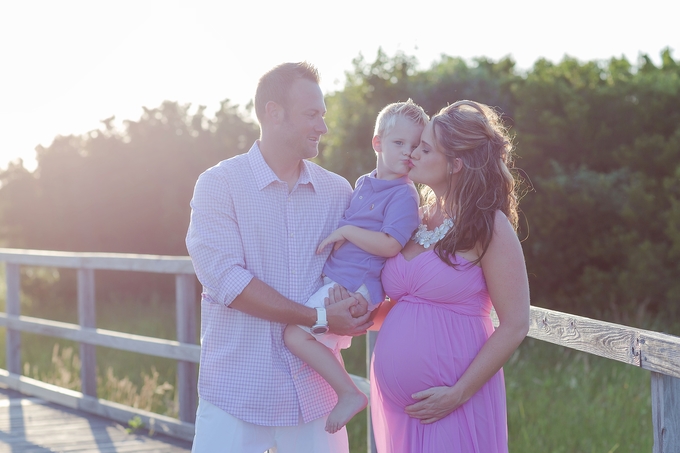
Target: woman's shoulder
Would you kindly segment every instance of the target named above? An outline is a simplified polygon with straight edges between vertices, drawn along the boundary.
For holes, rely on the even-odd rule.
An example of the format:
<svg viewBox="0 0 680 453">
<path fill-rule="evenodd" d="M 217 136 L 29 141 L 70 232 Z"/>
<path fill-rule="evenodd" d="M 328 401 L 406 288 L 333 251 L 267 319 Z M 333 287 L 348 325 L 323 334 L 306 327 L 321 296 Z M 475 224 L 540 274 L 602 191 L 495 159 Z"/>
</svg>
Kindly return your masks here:
<svg viewBox="0 0 680 453">
<path fill-rule="evenodd" d="M 503 235 L 501 236 L 511 235 L 516 237 L 516 232 L 514 227 L 505 213 L 499 209 L 494 212 L 494 230 L 492 234 L 492 238 L 497 235 Z"/>
</svg>

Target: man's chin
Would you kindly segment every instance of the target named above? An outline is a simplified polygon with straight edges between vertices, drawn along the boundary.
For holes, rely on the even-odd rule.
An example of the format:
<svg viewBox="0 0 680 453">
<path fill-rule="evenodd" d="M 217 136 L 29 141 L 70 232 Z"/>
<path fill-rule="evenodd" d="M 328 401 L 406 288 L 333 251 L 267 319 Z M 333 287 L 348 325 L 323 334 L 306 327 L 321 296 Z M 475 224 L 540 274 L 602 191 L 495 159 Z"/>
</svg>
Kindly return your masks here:
<svg viewBox="0 0 680 453">
<path fill-rule="evenodd" d="M 309 159 L 317 157 L 319 153 L 319 149 L 318 144 L 315 146 L 310 147 L 306 150 L 305 154 L 305 158 Z"/>
</svg>

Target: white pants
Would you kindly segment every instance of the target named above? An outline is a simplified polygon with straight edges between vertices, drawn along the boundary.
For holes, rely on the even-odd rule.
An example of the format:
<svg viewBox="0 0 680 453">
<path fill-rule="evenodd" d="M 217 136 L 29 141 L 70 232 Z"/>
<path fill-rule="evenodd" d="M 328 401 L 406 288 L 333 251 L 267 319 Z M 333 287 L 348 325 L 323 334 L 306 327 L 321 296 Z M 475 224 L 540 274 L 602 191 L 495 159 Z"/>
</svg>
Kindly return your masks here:
<svg viewBox="0 0 680 453">
<path fill-rule="evenodd" d="M 296 426 L 277 427 L 261 426 L 246 422 L 236 418 L 208 402 L 204 400 L 199 400 L 195 426 L 195 435 L 192 449 L 192 453 L 264 453 L 268 450 L 272 453 L 349 453 L 347 432 L 345 427 L 334 434 L 330 434 L 325 431 L 326 416 L 307 423 L 302 423 Z"/>
</svg>

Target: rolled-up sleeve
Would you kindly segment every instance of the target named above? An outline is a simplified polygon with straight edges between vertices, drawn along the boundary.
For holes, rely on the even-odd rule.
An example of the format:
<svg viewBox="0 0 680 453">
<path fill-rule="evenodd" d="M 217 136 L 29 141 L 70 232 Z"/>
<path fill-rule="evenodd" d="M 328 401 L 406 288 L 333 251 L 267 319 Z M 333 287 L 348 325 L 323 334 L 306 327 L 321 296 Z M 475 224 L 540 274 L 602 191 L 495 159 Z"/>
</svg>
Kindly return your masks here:
<svg viewBox="0 0 680 453">
<path fill-rule="evenodd" d="M 204 297 L 215 303 L 229 305 L 239 295 L 252 279 L 253 275 L 245 268 L 244 251 L 234 206 L 233 196 L 227 178 L 214 167 L 205 172 L 198 178 L 191 203 L 191 217 L 186 239 L 186 245 L 198 279 L 204 288 Z"/>
</svg>

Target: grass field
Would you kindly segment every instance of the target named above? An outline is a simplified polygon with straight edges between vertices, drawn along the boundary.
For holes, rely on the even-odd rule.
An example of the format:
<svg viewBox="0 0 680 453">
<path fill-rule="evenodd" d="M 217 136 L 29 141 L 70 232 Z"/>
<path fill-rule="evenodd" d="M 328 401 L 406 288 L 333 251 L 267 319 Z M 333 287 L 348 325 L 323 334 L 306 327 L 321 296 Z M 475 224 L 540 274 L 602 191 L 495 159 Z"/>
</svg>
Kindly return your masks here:
<svg viewBox="0 0 680 453">
<path fill-rule="evenodd" d="M 652 450 L 650 377 L 648 372 L 635 367 L 527 338 L 505 367 L 507 395 L 510 453 L 635 453 Z M 98 388 L 99 397 L 172 416 L 177 416 L 177 396 L 174 388 L 176 367 L 171 360 L 97 347 L 97 356 L 99 383 Z M 97 303 L 97 327 L 164 338 L 174 338 L 174 301 L 155 298 L 145 301 L 128 301 L 118 297 Z M 34 335 L 22 334 L 22 358 L 24 374 L 73 389 L 79 388 L 77 344 Z M 60 302 L 49 305 L 26 300 L 22 304 L 22 314 L 75 323 L 75 303 Z M 366 452 L 366 410 L 354 417 L 348 426 L 352 453 Z M 365 375 L 365 341 L 357 337 L 345 355 L 347 370 L 358 375 Z M 5 364 L 4 329 L 0 329 L 0 367 Z M 4 291 L 0 286 L 0 308 L 4 308 Z"/>
</svg>

